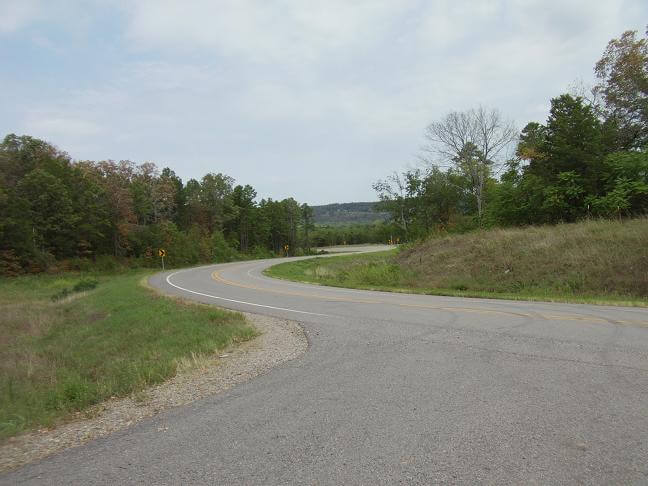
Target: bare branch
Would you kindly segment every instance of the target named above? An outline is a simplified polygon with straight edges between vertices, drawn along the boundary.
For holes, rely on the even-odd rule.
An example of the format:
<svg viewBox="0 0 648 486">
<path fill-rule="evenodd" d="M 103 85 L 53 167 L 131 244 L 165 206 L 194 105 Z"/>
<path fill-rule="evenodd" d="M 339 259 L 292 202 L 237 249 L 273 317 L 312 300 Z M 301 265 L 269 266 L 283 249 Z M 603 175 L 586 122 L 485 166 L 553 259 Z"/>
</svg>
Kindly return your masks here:
<svg viewBox="0 0 648 486">
<path fill-rule="evenodd" d="M 429 157 L 422 160 L 428 160 L 435 155 L 441 158 L 443 162 L 455 167 L 469 179 L 472 185 L 471 191 L 475 196 L 478 208 L 479 217 L 481 218 L 483 202 L 483 192 L 486 180 L 492 172 L 502 166 L 505 160 L 502 155 L 518 137 L 518 133 L 513 123 L 509 120 L 505 120 L 499 110 L 480 107 L 463 112 L 452 112 L 445 116 L 441 121 L 432 123 L 426 127 L 425 136 L 429 144 L 423 147 L 423 152 Z"/>
</svg>

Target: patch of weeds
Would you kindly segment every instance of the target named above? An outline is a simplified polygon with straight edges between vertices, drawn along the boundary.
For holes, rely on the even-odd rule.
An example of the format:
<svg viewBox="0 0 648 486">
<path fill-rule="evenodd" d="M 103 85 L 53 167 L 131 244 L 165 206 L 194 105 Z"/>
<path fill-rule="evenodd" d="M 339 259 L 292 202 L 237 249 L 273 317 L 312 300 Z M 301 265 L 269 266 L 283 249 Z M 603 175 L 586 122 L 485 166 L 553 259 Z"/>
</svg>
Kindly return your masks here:
<svg viewBox="0 0 648 486">
<path fill-rule="evenodd" d="M 569 292 L 576 293 L 583 291 L 586 287 L 586 282 L 584 273 L 572 273 L 566 277 L 564 285 Z"/>
<path fill-rule="evenodd" d="M 66 287 L 61 290 L 53 295 L 51 297 L 52 302 L 55 302 L 63 299 L 67 297 L 73 293 L 71 289 Z"/>
<path fill-rule="evenodd" d="M 133 395 L 133 401 L 139 405 L 143 405 L 150 401 L 152 397 L 150 393 L 147 390 L 143 389 L 136 391 Z"/>
<path fill-rule="evenodd" d="M 336 277 L 337 272 L 336 272 L 327 266 L 325 265 L 319 265 L 314 269 L 314 273 L 317 278 L 332 278 Z"/>
<path fill-rule="evenodd" d="M 470 288 L 469 287 L 467 283 L 463 281 L 458 281 L 451 283 L 449 286 L 450 289 L 460 291 L 466 291 Z"/>
<path fill-rule="evenodd" d="M 63 299 L 75 293 L 92 290 L 96 288 L 99 282 L 95 279 L 89 278 L 85 278 L 76 283 L 72 288 L 65 287 L 53 295 L 51 297 L 52 303 Z"/>
<path fill-rule="evenodd" d="M 203 370 L 207 368 L 213 361 L 210 356 L 205 353 L 199 353 L 191 352 L 188 356 L 184 356 L 176 359 L 176 367 L 177 373 L 185 373 L 195 369 L 199 369 Z"/>
<path fill-rule="evenodd" d="M 23 416 L 16 414 L 12 414 L 4 419 L 0 424 L 0 437 L 5 436 L 11 436 L 16 434 L 16 433 L 24 428 L 26 420 Z"/>
<path fill-rule="evenodd" d="M 99 282 L 95 279 L 89 278 L 80 280 L 73 288 L 73 291 L 78 292 L 91 290 L 96 288 Z"/>
</svg>

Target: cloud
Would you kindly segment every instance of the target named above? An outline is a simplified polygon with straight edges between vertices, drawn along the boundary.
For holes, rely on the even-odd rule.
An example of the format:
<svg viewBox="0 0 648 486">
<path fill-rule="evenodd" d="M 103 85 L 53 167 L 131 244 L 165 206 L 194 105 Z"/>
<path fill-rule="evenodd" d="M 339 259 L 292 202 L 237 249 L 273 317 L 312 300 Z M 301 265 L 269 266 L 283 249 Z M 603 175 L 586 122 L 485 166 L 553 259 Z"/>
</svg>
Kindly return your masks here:
<svg viewBox="0 0 648 486">
<path fill-rule="evenodd" d="M 34 77 L 18 76 L 22 65 L 10 65 L 0 77 L 13 88 L 2 98 L 9 117 L 0 117 L 10 132 L 20 128 L 33 135 L 46 137 L 78 158 L 151 160 L 170 165 L 183 177 L 199 177 L 208 171 L 223 171 L 257 187 L 261 196 L 293 195 L 309 202 L 372 198 L 371 182 L 394 170 L 415 162 L 425 126 L 452 110 L 464 110 L 480 104 L 498 108 L 522 126 L 529 121 L 545 121 L 550 98 L 563 92 L 577 77 L 591 82 L 593 66 L 609 40 L 645 17 L 648 10 L 639 0 L 597 2 L 504 0 L 466 2 L 446 1 L 255 1 L 251 0 L 197 1 L 141 0 L 137 2 L 54 2 L 46 4 L 15 2 L 11 5 L 37 5 L 1 21 L 0 30 L 18 39 L 20 30 L 39 23 L 26 37 L 46 53 L 32 64 L 45 63 L 51 71 L 34 70 Z M 340 172 L 349 178 L 347 186 L 326 179 L 340 179 Z"/>
<path fill-rule="evenodd" d="M 189 2 L 177 1 L 142 0 L 134 3 L 128 7 L 129 18 L 127 32 L 128 39 L 144 48 L 165 48 L 190 50 L 197 48 L 214 49 L 223 56 L 240 58 L 257 63 L 279 63 L 284 64 L 310 62 L 320 62 L 325 55 L 344 55 L 343 50 L 361 48 L 375 42 L 393 17 L 402 9 L 397 2 L 366 0 L 355 2 L 332 0 L 325 2 L 302 2 L 298 0 L 287 0 L 276 2 L 263 2 L 248 0 L 235 0 L 215 2 L 205 0 Z"/>
<path fill-rule="evenodd" d="M 38 112 L 34 112 L 29 114 L 24 123 L 25 132 L 29 134 L 33 134 L 67 151 L 69 147 L 73 147 L 77 150 L 92 150 L 92 145 L 87 143 L 88 139 L 105 136 L 106 132 L 101 126 L 84 116 L 78 117 L 74 117 L 70 115 L 60 115 L 56 113 Z"/>
<path fill-rule="evenodd" d="M 40 17 L 40 7 L 42 2 L 25 0 L 5 0 L 0 8 L 0 33 L 5 34 L 16 32 L 25 26 L 31 23 Z"/>
</svg>

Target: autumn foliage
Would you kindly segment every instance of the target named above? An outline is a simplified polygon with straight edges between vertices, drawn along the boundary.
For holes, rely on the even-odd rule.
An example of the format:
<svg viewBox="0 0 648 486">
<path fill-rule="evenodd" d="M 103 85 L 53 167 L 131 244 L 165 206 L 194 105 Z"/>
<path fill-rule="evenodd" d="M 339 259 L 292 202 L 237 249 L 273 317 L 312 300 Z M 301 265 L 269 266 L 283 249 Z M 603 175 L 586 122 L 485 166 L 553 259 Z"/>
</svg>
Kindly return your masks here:
<svg viewBox="0 0 648 486">
<path fill-rule="evenodd" d="M 312 225 L 312 213 L 307 205 L 301 205 L 291 198 L 280 201 L 265 199 L 257 203 L 255 190 L 249 185 L 236 185 L 231 177 L 218 173 L 208 173 L 200 181 L 192 179 L 185 184 L 170 168 L 160 169 L 153 163 L 136 164 L 129 161 L 75 161 L 49 143 L 32 137 L 9 134 L 0 145 L 0 273 L 8 275 L 63 269 L 110 268 L 120 264 L 150 266 L 158 265 L 157 248 L 167 248 L 167 265 L 182 265 L 233 260 L 245 255 L 264 256 L 278 254 L 299 252 Z"/>
</svg>

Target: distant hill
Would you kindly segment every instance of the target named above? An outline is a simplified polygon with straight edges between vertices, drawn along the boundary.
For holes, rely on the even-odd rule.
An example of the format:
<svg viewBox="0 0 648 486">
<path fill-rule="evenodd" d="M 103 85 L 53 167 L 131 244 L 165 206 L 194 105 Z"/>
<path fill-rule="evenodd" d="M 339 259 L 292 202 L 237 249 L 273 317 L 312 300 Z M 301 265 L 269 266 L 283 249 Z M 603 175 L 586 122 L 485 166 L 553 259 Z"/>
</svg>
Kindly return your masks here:
<svg viewBox="0 0 648 486">
<path fill-rule="evenodd" d="M 376 202 L 352 202 L 350 203 L 338 203 L 316 206 L 312 206 L 313 210 L 315 224 L 326 225 L 355 224 L 369 224 L 378 221 L 386 221 L 389 217 L 389 213 L 375 211 Z"/>
</svg>

